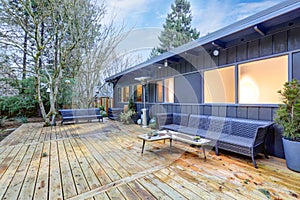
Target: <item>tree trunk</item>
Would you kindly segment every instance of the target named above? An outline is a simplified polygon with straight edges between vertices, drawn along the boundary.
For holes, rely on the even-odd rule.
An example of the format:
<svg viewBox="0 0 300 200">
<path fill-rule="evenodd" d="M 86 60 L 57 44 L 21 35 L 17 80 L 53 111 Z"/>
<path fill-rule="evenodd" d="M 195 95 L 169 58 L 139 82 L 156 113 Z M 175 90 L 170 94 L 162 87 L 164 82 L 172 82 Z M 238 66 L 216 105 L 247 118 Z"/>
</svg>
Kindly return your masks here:
<svg viewBox="0 0 300 200">
<path fill-rule="evenodd" d="M 27 44 L 28 36 L 27 32 L 25 32 L 24 39 L 23 47 L 24 49 L 23 55 L 22 70 L 22 81 L 23 81 L 27 78 L 26 77 L 27 59 Z M 24 93 L 25 88 L 24 87 L 24 82 L 23 82 L 22 83 L 21 93 Z"/>
<path fill-rule="evenodd" d="M 42 100 L 41 89 L 40 70 L 38 66 L 39 66 L 39 58 L 35 58 L 35 69 L 36 77 L 35 75 L 36 85 L 36 91 L 38 102 L 42 116 L 42 117 L 44 120 L 46 125 L 49 125 L 49 118 L 47 116 L 44 105 Z"/>
</svg>

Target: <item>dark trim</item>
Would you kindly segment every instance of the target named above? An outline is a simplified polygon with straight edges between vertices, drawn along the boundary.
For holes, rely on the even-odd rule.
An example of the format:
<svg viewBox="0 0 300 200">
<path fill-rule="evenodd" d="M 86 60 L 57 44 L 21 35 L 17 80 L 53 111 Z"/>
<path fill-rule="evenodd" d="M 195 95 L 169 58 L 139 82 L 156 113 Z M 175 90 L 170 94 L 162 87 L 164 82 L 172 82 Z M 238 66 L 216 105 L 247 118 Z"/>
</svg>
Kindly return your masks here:
<svg viewBox="0 0 300 200">
<path fill-rule="evenodd" d="M 239 83 L 238 85 L 239 81 L 239 77 L 238 79 L 239 75 L 238 64 L 233 65 L 235 66 L 235 103 L 238 104 L 239 100 Z"/>
<path fill-rule="evenodd" d="M 237 107 L 235 106 L 246 107 L 266 107 L 273 108 L 277 108 L 280 106 L 277 104 L 238 104 L 214 103 L 201 103 L 197 104 L 193 103 L 176 103 L 158 102 L 146 102 L 146 104 L 153 105 L 160 104 L 164 105 L 187 106 L 191 105 L 192 106 L 227 106 L 231 107 L 229 106 Z M 138 104 L 144 104 L 141 102 L 134 102 Z M 123 101 L 122 103 L 124 103 Z"/>
</svg>

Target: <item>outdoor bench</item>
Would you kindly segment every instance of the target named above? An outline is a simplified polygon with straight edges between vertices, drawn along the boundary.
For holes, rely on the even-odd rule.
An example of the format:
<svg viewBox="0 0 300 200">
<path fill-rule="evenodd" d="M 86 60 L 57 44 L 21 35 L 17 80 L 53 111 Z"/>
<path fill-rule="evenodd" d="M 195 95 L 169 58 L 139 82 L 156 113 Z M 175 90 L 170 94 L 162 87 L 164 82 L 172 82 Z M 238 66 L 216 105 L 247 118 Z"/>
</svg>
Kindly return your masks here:
<svg viewBox="0 0 300 200">
<path fill-rule="evenodd" d="M 194 136 L 199 136 L 210 140 L 215 141 L 215 150 L 217 155 L 219 154 L 218 150 L 222 149 L 244 155 L 251 157 L 255 168 L 257 168 L 255 157 L 258 153 L 263 152 L 267 158 L 268 157 L 265 150 L 265 138 L 269 129 L 273 124 L 273 122 L 247 119 L 233 118 L 222 117 L 202 115 L 198 115 L 178 113 L 159 113 L 157 116 L 157 120 L 158 128 L 175 131 Z"/>
<path fill-rule="evenodd" d="M 87 109 L 63 109 L 59 110 L 60 113 L 62 117 L 61 125 L 62 124 L 67 121 L 75 121 L 77 124 L 79 120 L 86 120 L 90 121 L 94 119 L 98 119 L 100 123 L 100 119 L 103 123 L 103 117 L 100 113 L 100 109 L 98 108 L 91 108 Z"/>
</svg>

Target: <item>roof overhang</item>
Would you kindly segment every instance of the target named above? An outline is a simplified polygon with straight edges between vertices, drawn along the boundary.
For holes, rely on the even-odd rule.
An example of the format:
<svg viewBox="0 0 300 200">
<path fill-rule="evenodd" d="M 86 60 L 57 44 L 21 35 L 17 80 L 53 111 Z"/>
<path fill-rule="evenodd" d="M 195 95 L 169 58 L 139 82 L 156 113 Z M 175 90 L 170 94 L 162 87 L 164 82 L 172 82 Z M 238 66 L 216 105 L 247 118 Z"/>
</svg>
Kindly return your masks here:
<svg viewBox="0 0 300 200">
<path fill-rule="evenodd" d="M 244 19 L 205 36 L 169 51 L 126 70 L 116 74 L 106 79 L 105 82 L 117 82 L 123 75 L 131 73 L 135 71 L 142 71 L 151 72 L 151 67 L 158 65 L 163 65 L 165 60 L 172 62 L 177 62 L 181 58 L 180 54 L 185 53 L 195 55 L 203 49 L 209 50 L 215 48 L 226 49 L 242 43 L 263 37 L 286 29 L 287 30 L 296 26 L 300 26 L 300 0 L 290 0 L 281 3 Z"/>
</svg>

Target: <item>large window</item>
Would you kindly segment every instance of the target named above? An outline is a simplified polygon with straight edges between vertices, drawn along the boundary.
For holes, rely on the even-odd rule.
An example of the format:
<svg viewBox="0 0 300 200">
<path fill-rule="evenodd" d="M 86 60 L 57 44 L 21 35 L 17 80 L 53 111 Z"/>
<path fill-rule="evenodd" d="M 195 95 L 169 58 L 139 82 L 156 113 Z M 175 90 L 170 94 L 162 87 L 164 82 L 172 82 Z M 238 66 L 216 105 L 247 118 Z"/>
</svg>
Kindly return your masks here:
<svg viewBox="0 0 300 200">
<path fill-rule="evenodd" d="M 142 85 L 137 85 L 135 88 L 135 101 L 138 102 L 142 102 L 142 94 L 143 90 Z"/>
<path fill-rule="evenodd" d="M 280 102 L 279 96 L 277 92 L 278 90 L 282 89 L 283 85 L 288 79 L 288 55 L 278 57 L 257 61 L 256 61 L 238 65 L 239 73 L 238 87 L 239 99 L 239 103 L 261 103 L 276 104 Z"/>
<path fill-rule="evenodd" d="M 164 82 L 164 90 L 165 102 L 172 103 L 174 103 L 174 78 L 167 78 L 169 79 L 165 79 Z"/>
<path fill-rule="evenodd" d="M 163 102 L 163 82 L 161 81 L 157 81 L 156 84 L 156 101 L 159 102 Z"/>
<path fill-rule="evenodd" d="M 130 93 L 129 88 L 129 86 L 125 87 L 124 86 L 121 90 L 121 101 L 124 102 L 128 102 L 129 100 Z"/>
<path fill-rule="evenodd" d="M 224 68 L 206 71 L 204 73 L 204 102 L 207 103 L 234 103 L 235 101 L 235 73 L 234 66 L 229 66 L 231 67 L 226 67 Z"/>
</svg>

